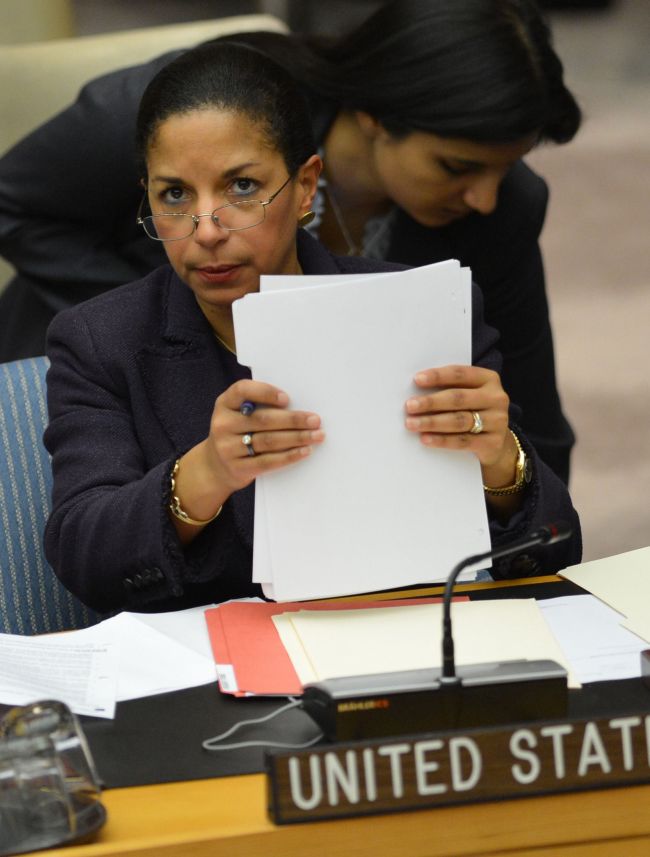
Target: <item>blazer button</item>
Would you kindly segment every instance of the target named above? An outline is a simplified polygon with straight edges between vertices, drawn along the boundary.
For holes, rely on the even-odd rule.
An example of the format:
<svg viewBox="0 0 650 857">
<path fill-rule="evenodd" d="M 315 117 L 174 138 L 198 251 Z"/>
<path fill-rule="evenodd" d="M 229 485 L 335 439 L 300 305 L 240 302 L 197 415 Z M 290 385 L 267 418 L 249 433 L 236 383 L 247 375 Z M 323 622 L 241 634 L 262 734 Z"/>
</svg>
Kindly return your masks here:
<svg viewBox="0 0 650 857">
<path fill-rule="evenodd" d="M 139 590 L 143 588 L 143 584 L 144 582 L 142 574 L 138 572 L 133 577 L 133 584 L 135 588 Z"/>
<path fill-rule="evenodd" d="M 124 589 L 128 592 L 132 592 L 135 588 L 133 580 L 129 578 L 124 578 L 123 581 L 123 585 Z"/>
</svg>

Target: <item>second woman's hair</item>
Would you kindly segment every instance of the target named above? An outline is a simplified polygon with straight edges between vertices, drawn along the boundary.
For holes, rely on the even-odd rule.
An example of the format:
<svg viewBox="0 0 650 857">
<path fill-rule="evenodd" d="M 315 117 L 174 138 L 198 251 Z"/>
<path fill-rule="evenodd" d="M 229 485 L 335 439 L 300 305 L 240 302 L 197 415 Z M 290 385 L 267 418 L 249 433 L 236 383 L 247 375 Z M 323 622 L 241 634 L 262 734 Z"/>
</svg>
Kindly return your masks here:
<svg viewBox="0 0 650 857">
<path fill-rule="evenodd" d="M 237 38 L 266 52 L 283 65 L 310 90 L 340 108 L 368 112 L 396 137 L 416 130 L 485 143 L 514 142 L 535 133 L 541 141 L 566 142 L 574 136 L 581 122 L 580 108 L 564 83 L 562 64 L 552 46 L 551 33 L 535 0 L 394 0 L 383 5 L 349 35 L 333 39 L 265 33 L 238 34 Z"/>
<path fill-rule="evenodd" d="M 204 109 L 218 109 L 242 114 L 258 124 L 269 145 L 281 154 L 291 176 L 316 150 L 307 103 L 301 90 L 289 73 L 255 48 L 233 42 L 214 41 L 186 52 L 161 69 L 148 85 L 141 100 L 136 125 L 136 148 L 141 175 L 146 175 L 146 157 L 159 125 L 170 117 Z"/>
</svg>

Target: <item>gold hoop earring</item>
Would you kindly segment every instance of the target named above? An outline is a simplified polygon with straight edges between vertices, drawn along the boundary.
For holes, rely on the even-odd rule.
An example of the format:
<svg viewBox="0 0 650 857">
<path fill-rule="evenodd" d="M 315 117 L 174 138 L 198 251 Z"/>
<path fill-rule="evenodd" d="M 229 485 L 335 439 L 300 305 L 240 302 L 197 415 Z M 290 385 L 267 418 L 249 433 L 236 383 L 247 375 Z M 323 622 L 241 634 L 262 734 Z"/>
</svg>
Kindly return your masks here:
<svg viewBox="0 0 650 857">
<path fill-rule="evenodd" d="M 314 211 L 308 211 L 299 217 L 298 221 L 298 225 L 300 228 L 304 228 L 312 222 L 316 216 Z"/>
</svg>

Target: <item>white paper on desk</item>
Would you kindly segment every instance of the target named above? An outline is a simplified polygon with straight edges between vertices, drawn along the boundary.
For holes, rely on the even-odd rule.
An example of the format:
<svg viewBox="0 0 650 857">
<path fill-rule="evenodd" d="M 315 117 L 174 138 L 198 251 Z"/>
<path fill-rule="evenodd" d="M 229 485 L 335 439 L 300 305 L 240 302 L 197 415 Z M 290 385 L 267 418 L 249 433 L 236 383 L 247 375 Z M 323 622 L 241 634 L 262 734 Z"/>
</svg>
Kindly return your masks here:
<svg viewBox="0 0 650 857">
<path fill-rule="evenodd" d="M 212 651 L 204 615 L 206 609 L 216 606 L 214 603 L 202 606 L 175 611 L 156 613 L 125 613 L 140 623 L 145 624 L 179 644 L 212 661 Z"/>
<path fill-rule="evenodd" d="M 37 700 L 54 699 L 66 702 L 74 713 L 109 718 L 114 716 L 116 697 L 117 663 L 117 648 L 106 633 L 92 641 L 79 639 L 74 632 L 58 637 L 45 636 L 27 637 L 18 635 L 0 634 L 0 702 L 11 705 L 23 705 Z"/>
<path fill-rule="evenodd" d="M 650 547 L 643 548 L 573 566 L 558 572 L 559 575 L 577 584 L 619 612 L 628 620 L 630 629 L 637 633 L 642 632 L 644 637 L 649 640 L 650 624 L 647 617 L 650 600 Z"/>
<path fill-rule="evenodd" d="M 442 603 L 388 608 L 347 611 L 303 611 L 281 614 L 273 619 L 302 684 L 330 678 L 426 668 L 441 667 Z M 452 615 L 456 665 L 464 665 L 521 659 L 551 659 L 565 667 L 569 675 L 569 686 L 579 687 L 564 654 L 555 640 L 534 599 L 509 599 L 501 600 L 454 603 Z"/>
<path fill-rule="evenodd" d="M 217 681 L 216 668 L 209 647 L 203 654 L 151 626 L 155 623 L 169 628 L 168 614 L 157 614 L 164 619 L 154 619 L 152 614 L 121 613 L 95 626 L 72 633 L 83 634 L 87 638 L 106 635 L 109 631 L 118 646 L 118 658 L 117 702 L 188 688 Z M 203 614 L 204 608 L 181 612 L 189 614 L 170 620 L 180 628 L 188 621 L 195 626 L 202 639 L 207 636 Z M 193 646 L 197 645 L 197 637 L 193 637 Z"/>
<path fill-rule="evenodd" d="M 646 616 L 637 616 L 623 620 L 620 626 L 628 630 L 633 634 L 643 640 L 644 645 L 643 648 L 645 649 L 649 648 L 650 640 L 650 619 Z"/>
<path fill-rule="evenodd" d="M 321 415 L 327 440 L 299 465 L 260 477 L 257 484 L 254 579 L 271 583 L 278 601 L 334 596 L 445 579 L 456 562 L 468 555 L 489 550 L 489 535 L 478 460 L 473 454 L 425 449 L 417 437 L 404 428 L 404 401 L 417 390 L 411 380 L 417 370 L 447 363 L 471 362 L 471 276 L 453 260 L 433 266 L 351 280 L 341 277 L 336 283 L 250 294 L 233 305 L 239 361 L 252 367 L 253 375 L 289 391 L 292 407 L 313 410 Z"/>
<path fill-rule="evenodd" d="M 640 652 L 647 647 L 647 643 L 621 625 L 623 617 L 616 611 L 592 595 L 577 595 L 542 600 L 538 601 L 539 607 L 578 680 L 583 684 L 598 681 L 607 681 L 638 677 L 641 673 L 640 662 Z"/>
<path fill-rule="evenodd" d="M 88 628 L 68 632 L 63 635 L 44 635 L 36 638 L 0 634 L 0 703 L 15 704 L 49 697 L 66 701 L 76 713 L 113 718 L 116 702 L 187 688 L 216 681 L 217 675 L 204 617 L 205 607 L 155 614 L 122 613 Z M 54 669 L 53 665 L 62 664 L 66 669 Z"/>
</svg>

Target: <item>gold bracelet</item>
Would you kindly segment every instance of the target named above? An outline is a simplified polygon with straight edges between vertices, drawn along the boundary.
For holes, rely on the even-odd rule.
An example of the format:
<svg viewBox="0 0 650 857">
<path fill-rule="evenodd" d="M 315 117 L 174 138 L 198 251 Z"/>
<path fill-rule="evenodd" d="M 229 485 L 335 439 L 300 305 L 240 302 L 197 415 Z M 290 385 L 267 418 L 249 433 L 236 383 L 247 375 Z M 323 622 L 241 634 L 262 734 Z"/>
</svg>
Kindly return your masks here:
<svg viewBox="0 0 650 857">
<path fill-rule="evenodd" d="M 485 493 L 494 496 L 504 496 L 518 493 L 524 489 L 530 482 L 532 478 L 532 464 L 530 459 L 526 454 L 516 434 L 510 428 L 510 432 L 515 442 L 517 449 L 517 458 L 515 468 L 515 480 L 512 485 L 496 488 L 483 485 Z"/>
<path fill-rule="evenodd" d="M 184 523 L 195 526 L 205 526 L 217 518 L 222 510 L 223 506 L 220 506 L 216 513 L 210 518 L 206 520 L 196 520 L 191 518 L 182 507 L 179 499 L 175 492 L 176 488 L 175 483 L 175 479 L 178 473 L 180 462 L 180 458 L 175 462 L 170 479 L 170 501 L 169 508 L 173 515 Z"/>
</svg>

